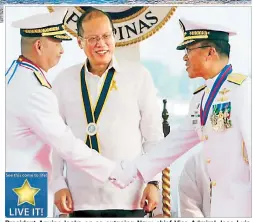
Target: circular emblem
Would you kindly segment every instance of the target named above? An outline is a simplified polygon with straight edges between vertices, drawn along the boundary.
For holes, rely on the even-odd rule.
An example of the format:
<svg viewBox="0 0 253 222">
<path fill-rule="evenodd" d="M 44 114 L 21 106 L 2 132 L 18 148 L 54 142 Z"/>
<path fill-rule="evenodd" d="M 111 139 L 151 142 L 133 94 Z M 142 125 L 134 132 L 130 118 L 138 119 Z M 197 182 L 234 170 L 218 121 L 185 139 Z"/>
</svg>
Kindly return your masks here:
<svg viewBox="0 0 253 222">
<path fill-rule="evenodd" d="M 113 21 L 114 27 L 114 31 L 116 42 L 116 47 L 125 46 L 137 43 L 151 36 L 161 29 L 171 17 L 174 13 L 177 7 L 167 6 L 115 6 L 95 6 L 93 7 L 104 11 L 109 14 Z M 50 12 L 58 10 L 68 10 L 64 20 L 66 29 L 69 33 L 76 37 L 77 36 L 76 23 L 78 19 L 87 9 L 91 8 L 91 6 L 49 6 L 48 9 Z"/>
<path fill-rule="evenodd" d="M 89 123 L 87 126 L 86 131 L 89 136 L 92 136 L 96 134 L 97 132 L 97 127 L 96 123 Z"/>
</svg>

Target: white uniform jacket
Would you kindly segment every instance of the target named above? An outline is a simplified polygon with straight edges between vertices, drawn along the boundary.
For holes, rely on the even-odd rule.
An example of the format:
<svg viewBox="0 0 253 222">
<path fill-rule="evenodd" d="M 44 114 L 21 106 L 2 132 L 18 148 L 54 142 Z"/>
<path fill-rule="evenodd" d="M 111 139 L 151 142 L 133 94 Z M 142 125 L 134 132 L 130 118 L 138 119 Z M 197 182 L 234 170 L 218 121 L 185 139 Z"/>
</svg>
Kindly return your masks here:
<svg viewBox="0 0 253 222">
<path fill-rule="evenodd" d="M 210 179 L 207 171 L 207 167 L 201 152 L 198 152 L 192 156 L 187 160 L 185 164 L 182 172 L 179 179 L 179 195 L 180 211 L 181 217 L 189 218 L 202 217 L 210 217 L 210 203 L 211 199 L 210 196 L 211 192 L 210 185 Z"/>
<path fill-rule="evenodd" d="M 28 68 L 18 64 L 15 74 L 11 69 L 7 76 L 6 97 L 6 171 L 19 171 L 23 172 L 38 171 L 45 171 L 37 161 L 36 155 L 44 149 L 49 149 L 54 148 L 57 153 L 76 167 L 96 179 L 102 182 L 106 181 L 116 164 L 102 156 L 97 152 L 87 147 L 82 140 L 76 139 L 69 127 L 65 125 L 60 115 L 56 96 L 52 92 L 50 84 L 46 80 L 43 73 L 39 71 L 35 71 L 29 67 L 34 65 L 28 63 Z M 19 161 L 14 161 L 14 157 L 19 159 Z M 48 169 L 49 173 L 52 170 Z"/>
<path fill-rule="evenodd" d="M 251 217 L 251 115 L 251 82 L 250 78 L 240 74 L 234 74 L 232 73 L 222 85 L 215 99 L 212 104 L 206 124 L 202 134 L 199 115 L 200 113 L 200 102 L 205 90 L 206 92 L 203 101 L 204 106 L 208 95 L 217 77 L 206 81 L 207 87 L 196 91 L 190 104 L 189 116 L 185 119 L 185 123 L 180 126 L 178 130 L 173 131 L 155 148 L 156 152 L 152 151 L 138 160 L 136 164 L 144 179 L 148 180 L 165 167 L 171 164 L 174 160 L 200 142 L 203 135 L 206 139 L 203 143 L 203 153 L 207 166 L 208 173 L 212 182 L 212 195 L 210 217 Z M 229 113 L 223 112 L 214 118 L 211 118 L 213 112 L 223 106 L 227 106 L 230 110 Z M 223 131 L 218 131 L 225 123 L 231 126 Z"/>
</svg>

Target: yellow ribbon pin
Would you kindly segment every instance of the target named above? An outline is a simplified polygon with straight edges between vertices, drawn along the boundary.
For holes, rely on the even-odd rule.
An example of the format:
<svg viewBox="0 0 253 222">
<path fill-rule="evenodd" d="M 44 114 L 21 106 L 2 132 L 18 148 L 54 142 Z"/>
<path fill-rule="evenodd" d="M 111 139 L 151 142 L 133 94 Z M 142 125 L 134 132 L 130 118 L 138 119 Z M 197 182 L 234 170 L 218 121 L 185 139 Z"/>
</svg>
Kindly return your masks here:
<svg viewBox="0 0 253 222">
<path fill-rule="evenodd" d="M 113 79 L 110 90 L 114 90 L 113 89 L 117 91 L 118 89 L 116 83 L 115 79 L 114 81 Z"/>
</svg>

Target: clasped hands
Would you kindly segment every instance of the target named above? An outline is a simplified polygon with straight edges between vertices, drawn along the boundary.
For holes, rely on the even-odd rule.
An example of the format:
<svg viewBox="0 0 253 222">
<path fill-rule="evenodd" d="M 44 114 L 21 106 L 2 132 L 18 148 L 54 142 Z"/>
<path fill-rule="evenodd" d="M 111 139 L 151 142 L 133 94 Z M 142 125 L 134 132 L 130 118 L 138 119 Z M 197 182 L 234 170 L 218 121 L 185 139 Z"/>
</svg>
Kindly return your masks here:
<svg viewBox="0 0 253 222">
<path fill-rule="evenodd" d="M 138 179 L 143 181 L 143 179 L 140 173 L 134 163 L 135 162 L 127 161 L 126 160 L 119 163 L 118 163 L 113 171 L 110 176 L 109 179 L 115 186 L 122 189 L 126 187 L 133 182 Z M 152 212 L 157 206 L 159 202 L 159 192 L 157 188 L 157 187 L 152 184 L 148 184 L 144 190 L 142 196 L 140 204 L 140 207 L 146 212 Z"/>
<path fill-rule="evenodd" d="M 143 180 L 137 168 L 133 162 L 125 160 L 118 163 L 117 163 L 109 178 L 110 181 L 117 187 L 123 189 L 137 179 Z"/>
</svg>

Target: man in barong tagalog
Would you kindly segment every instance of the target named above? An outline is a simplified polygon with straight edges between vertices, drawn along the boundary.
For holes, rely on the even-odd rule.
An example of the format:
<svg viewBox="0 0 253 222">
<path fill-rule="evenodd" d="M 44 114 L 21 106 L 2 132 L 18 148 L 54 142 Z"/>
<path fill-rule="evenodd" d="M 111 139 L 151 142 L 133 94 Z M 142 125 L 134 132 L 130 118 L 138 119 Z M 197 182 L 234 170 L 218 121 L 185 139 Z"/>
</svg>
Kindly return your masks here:
<svg viewBox="0 0 253 222">
<path fill-rule="evenodd" d="M 83 13 L 77 22 L 78 44 L 87 57 L 83 63 L 72 66 L 61 72 L 53 83 L 53 90 L 57 97 L 61 115 L 65 122 L 73 131 L 76 137 L 86 142 L 87 146 L 109 159 L 119 163 L 125 159 L 131 160 L 145 152 L 163 138 L 161 115 L 155 88 L 150 73 L 142 66 L 129 62 L 125 65 L 117 61 L 114 55 L 115 45 L 115 40 L 112 21 L 108 14 L 95 8 L 91 8 Z M 68 160 L 64 160 L 57 152 L 53 152 L 52 158 L 53 176 L 52 186 L 55 193 L 55 203 L 61 214 L 70 214 L 70 217 L 144 217 L 146 213 L 157 207 L 159 200 L 159 182 L 161 175 L 155 176 L 145 183 L 141 181 L 136 181 L 123 191 L 109 182 L 102 184 L 74 166 Z M 68 174 L 64 175 L 64 168 Z M 117 168 L 123 167 L 119 164 Z"/>
</svg>

